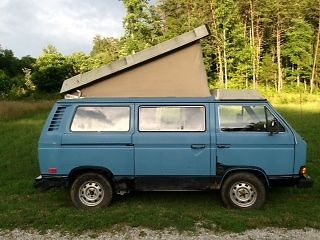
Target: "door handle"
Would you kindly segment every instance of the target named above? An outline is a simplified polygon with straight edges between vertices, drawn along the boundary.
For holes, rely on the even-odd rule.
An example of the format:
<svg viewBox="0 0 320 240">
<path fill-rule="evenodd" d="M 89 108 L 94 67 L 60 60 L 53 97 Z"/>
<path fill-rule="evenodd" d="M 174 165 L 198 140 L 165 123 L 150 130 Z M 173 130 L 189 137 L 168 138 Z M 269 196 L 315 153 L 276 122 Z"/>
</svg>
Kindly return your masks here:
<svg viewBox="0 0 320 240">
<path fill-rule="evenodd" d="M 230 145 L 217 145 L 218 148 L 230 148 Z"/>
<path fill-rule="evenodd" d="M 193 149 L 201 149 L 206 147 L 206 145 L 204 144 L 192 144 L 191 147 Z"/>
</svg>

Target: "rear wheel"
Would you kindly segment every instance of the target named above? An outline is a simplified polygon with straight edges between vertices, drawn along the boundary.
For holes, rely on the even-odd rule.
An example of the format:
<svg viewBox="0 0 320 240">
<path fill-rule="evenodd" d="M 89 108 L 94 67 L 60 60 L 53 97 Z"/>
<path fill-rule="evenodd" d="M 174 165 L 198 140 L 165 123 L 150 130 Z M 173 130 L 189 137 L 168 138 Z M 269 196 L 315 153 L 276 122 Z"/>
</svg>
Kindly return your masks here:
<svg viewBox="0 0 320 240">
<path fill-rule="evenodd" d="M 108 206 L 111 202 L 113 193 L 112 188 L 108 180 L 103 176 L 99 174 L 95 173 L 85 173 L 76 178 L 71 187 L 70 191 L 71 199 L 74 205 L 79 208 L 100 208 Z"/>
<path fill-rule="evenodd" d="M 245 172 L 240 172 L 231 175 L 226 179 L 222 186 L 221 191 L 221 196 L 224 203 L 228 208 L 253 209 L 258 209 L 262 207 L 266 199 L 266 190 L 264 185 L 262 181 L 257 177 L 253 174 Z"/>
</svg>

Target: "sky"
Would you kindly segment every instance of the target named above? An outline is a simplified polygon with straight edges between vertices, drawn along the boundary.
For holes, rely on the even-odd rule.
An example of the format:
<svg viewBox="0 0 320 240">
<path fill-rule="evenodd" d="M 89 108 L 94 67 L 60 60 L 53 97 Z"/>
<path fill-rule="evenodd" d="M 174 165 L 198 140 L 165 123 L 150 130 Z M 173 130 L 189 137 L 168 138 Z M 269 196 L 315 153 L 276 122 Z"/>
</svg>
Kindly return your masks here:
<svg viewBox="0 0 320 240">
<path fill-rule="evenodd" d="M 95 35 L 100 35 L 104 37 L 118 37 L 122 36 L 124 31 L 122 23 L 125 12 L 123 3 L 118 0 L 0 0 L 0 44 L 3 49 L 10 49 L 14 52 L 15 56 L 20 58 L 27 55 L 34 57 L 41 55 L 43 49 L 50 44 L 54 45 L 60 52 L 66 55 L 81 51 L 87 53 L 91 51 L 92 45 L 92 41 Z"/>
</svg>

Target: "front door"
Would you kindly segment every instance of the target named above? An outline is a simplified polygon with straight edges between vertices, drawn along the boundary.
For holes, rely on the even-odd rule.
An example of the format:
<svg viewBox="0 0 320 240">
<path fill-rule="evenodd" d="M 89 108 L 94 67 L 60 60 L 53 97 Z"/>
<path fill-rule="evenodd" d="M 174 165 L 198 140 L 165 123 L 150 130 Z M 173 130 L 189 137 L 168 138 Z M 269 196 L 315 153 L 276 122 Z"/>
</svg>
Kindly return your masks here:
<svg viewBox="0 0 320 240">
<path fill-rule="evenodd" d="M 199 184 L 204 183 L 210 175 L 210 137 L 208 115 L 209 117 L 209 104 L 193 104 L 179 105 L 167 104 L 159 106 L 151 104 L 137 105 L 135 108 L 137 123 L 137 131 L 133 134 L 132 141 L 135 147 L 135 165 L 136 189 L 167 189 L 191 189 L 199 187 Z"/>
<path fill-rule="evenodd" d="M 230 103 L 216 103 L 216 111 L 218 114 L 218 118 L 216 131 L 217 141 L 217 162 L 228 167 L 253 167 L 264 171 L 267 175 L 275 177 L 279 175 L 290 175 L 293 173 L 294 159 L 294 137 L 289 127 L 282 120 L 278 118 L 279 124 L 279 133 L 271 134 L 268 129 L 276 116 L 271 107 L 264 103 L 260 103 L 254 104 L 249 102 L 244 104 Z"/>
</svg>

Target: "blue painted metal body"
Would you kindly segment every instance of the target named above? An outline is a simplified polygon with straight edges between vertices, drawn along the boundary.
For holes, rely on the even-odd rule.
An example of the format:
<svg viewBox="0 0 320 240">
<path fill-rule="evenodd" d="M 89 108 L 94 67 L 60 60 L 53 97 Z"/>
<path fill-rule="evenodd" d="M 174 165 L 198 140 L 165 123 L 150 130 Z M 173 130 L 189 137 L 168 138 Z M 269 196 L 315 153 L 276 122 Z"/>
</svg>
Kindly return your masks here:
<svg viewBox="0 0 320 240">
<path fill-rule="evenodd" d="M 300 167 L 306 164 L 306 143 L 269 103 L 263 100 L 253 101 L 221 101 L 209 98 L 109 98 L 107 99 L 78 99 L 58 101 L 53 108 L 43 128 L 39 142 L 39 154 L 40 170 L 42 175 L 52 175 L 68 176 L 73 169 L 89 166 L 107 169 L 115 176 L 127 176 L 131 177 L 148 176 L 191 176 L 210 177 L 219 175 L 217 165 L 227 166 L 227 170 L 224 174 L 237 169 L 257 170 L 268 179 L 275 176 L 281 177 L 298 175 Z M 138 127 L 138 112 L 140 106 L 178 106 L 204 106 L 206 111 L 205 122 L 206 128 L 204 132 L 139 132 Z M 220 105 L 230 105 L 249 104 L 266 106 L 286 130 L 277 134 L 271 134 L 267 132 L 221 132 L 219 126 L 218 109 Z M 70 130 L 72 119 L 78 106 L 130 106 L 130 130 L 126 132 L 74 132 Z M 58 173 L 54 174 L 49 173 L 49 168 L 56 168 Z"/>
<path fill-rule="evenodd" d="M 282 119 L 279 116 L 270 106 L 262 102 L 260 103 L 255 103 L 255 105 L 265 105 L 273 114 L 277 116 L 281 125 L 285 127 L 286 131 L 271 135 L 269 132 L 221 132 L 218 127 L 216 131 L 217 141 L 217 145 L 227 145 L 229 148 L 218 148 L 217 157 L 220 164 L 234 166 L 253 166 L 263 170 L 266 175 L 293 175 L 295 152 L 295 139 L 294 134 L 290 126 Z M 217 108 L 221 105 L 249 105 L 253 102 L 229 103 L 216 103 Z"/>
</svg>

